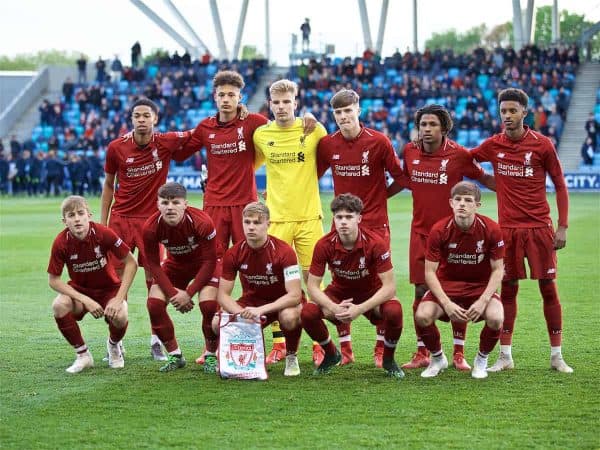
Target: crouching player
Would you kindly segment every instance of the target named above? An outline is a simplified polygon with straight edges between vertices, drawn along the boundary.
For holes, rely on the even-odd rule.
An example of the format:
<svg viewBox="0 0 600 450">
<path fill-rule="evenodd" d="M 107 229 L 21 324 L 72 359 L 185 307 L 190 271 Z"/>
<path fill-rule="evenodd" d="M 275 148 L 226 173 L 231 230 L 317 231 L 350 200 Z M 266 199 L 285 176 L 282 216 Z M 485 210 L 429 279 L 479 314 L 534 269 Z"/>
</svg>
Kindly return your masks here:
<svg viewBox="0 0 600 450">
<path fill-rule="evenodd" d="M 501 284 L 503 272 L 504 243 L 499 225 L 487 217 L 477 214 L 482 194 L 477 185 L 470 182 L 459 182 L 452 188 L 450 202 L 454 215 L 441 220 L 434 225 L 428 238 L 425 266 L 425 278 L 428 288 L 416 312 L 415 320 L 423 330 L 422 339 L 431 354 L 430 364 L 420 375 L 426 378 L 436 376 L 449 365 L 442 350 L 439 331 L 435 324 L 436 320 L 463 322 L 485 320 L 485 325 L 480 335 L 479 351 L 475 359 L 471 374 L 475 378 L 487 378 L 487 358 L 499 339 L 503 320 L 503 310 L 497 290 Z"/>
<path fill-rule="evenodd" d="M 261 316 L 266 316 L 263 327 L 278 320 L 286 340 L 286 359 L 284 376 L 296 376 L 300 374 L 297 354 L 302 328 L 300 322 L 301 304 L 304 298 L 301 286 L 301 274 L 296 255 L 292 247 L 283 241 L 268 234 L 270 215 L 268 207 L 260 202 L 251 202 L 242 211 L 244 239 L 227 250 L 223 258 L 222 274 L 219 282 L 218 303 L 225 312 L 239 315 L 246 319 L 260 320 Z M 231 297 L 237 272 L 242 286 L 242 297 L 236 301 Z M 213 321 L 213 330 L 218 334 L 219 322 L 217 316 Z"/>
<path fill-rule="evenodd" d="M 63 220 L 66 227 L 55 239 L 52 247 L 48 270 L 50 287 L 59 293 L 52 305 L 55 320 L 61 333 L 74 348 L 77 354 L 76 361 L 65 370 L 70 373 L 77 373 L 94 366 L 93 358 L 83 338 L 77 322 L 88 312 L 95 318 L 104 317 L 109 327 L 109 337 L 107 344 L 110 368 L 124 368 L 124 358 L 119 344 L 125 334 L 128 323 L 128 311 L 126 298 L 137 269 L 137 264 L 127 245 L 111 230 L 104 226 L 90 221 L 91 214 L 86 200 L 79 196 L 70 196 L 64 200 L 61 207 Z M 112 264 L 107 264 L 108 252 L 124 263 L 123 277 L 120 281 Z M 65 282 L 60 278 L 65 264 L 71 281 Z"/>
<path fill-rule="evenodd" d="M 395 349 L 402 330 L 403 320 L 401 304 L 395 297 L 396 285 L 390 254 L 386 243 L 376 234 L 359 226 L 362 216 L 363 204 L 359 197 L 351 194 L 340 194 L 331 203 L 335 229 L 319 240 L 315 246 L 307 286 L 312 303 L 308 303 L 303 306 L 301 318 L 303 326 L 312 339 L 320 344 L 325 353 L 324 361 L 315 369 L 315 374 L 327 373 L 341 361 L 341 355 L 330 338 L 327 328 L 322 319 L 325 318 L 336 325 L 340 323 L 350 323 L 362 314 L 374 324 L 379 320 L 383 321 L 385 332 L 384 337 L 383 366 L 387 375 L 399 379 L 405 375 L 394 360 Z M 332 272 L 332 282 L 323 292 L 320 288 L 327 264 Z"/>
<path fill-rule="evenodd" d="M 158 189 L 158 211 L 148 218 L 143 228 L 144 253 L 146 257 L 147 267 L 153 276 L 153 281 L 147 302 L 153 333 L 158 336 L 168 352 L 167 363 L 159 369 L 162 373 L 185 367 L 186 362 L 176 339 L 173 323 L 167 311 L 168 302 L 172 304 L 178 312 L 185 313 L 191 311 L 194 304 L 191 298 L 200 291 L 199 305 L 203 315 L 202 326 L 207 350 L 213 357 L 212 365 L 209 361 L 204 369 L 215 371 L 217 341 L 211 327 L 212 318 L 217 309 L 216 296 L 216 280 L 211 280 L 217 264 L 215 238 L 216 234 L 213 223 L 209 216 L 201 210 L 188 206 L 186 189 L 180 183 L 168 182 Z M 168 255 L 166 260 L 160 263 L 159 244 L 164 245 Z"/>
</svg>

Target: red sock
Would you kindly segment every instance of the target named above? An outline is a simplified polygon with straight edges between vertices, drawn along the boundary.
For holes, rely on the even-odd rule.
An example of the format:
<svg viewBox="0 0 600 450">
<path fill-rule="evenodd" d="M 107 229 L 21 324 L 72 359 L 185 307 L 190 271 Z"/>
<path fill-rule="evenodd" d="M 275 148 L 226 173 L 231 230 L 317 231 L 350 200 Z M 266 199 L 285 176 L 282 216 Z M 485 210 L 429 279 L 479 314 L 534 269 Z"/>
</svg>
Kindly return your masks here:
<svg viewBox="0 0 600 450">
<path fill-rule="evenodd" d="M 464 342 L 466 336 L 467 322 L 451 322 L 452 329 L 453 331 L 453 335 L 454 339 L 462 340 Z M 454 353 L 464 353 L 464 344 L 460 344 L 454 343 Z"/>
<path fill-rule="evenodd" d="M 543 309 L 551 346 L 561 346 L 562 336 L 562 310 L 555 282 L 543 282 L 540 279 L 539 284 L 540 291 L 543 299 Z"/>
<path fill-rule="evenodd" d="M 329 339 L 329 333 L 325 324 L 323 321 L 323 314 L 320 308 L 315 303 L 307 303 L 302 306 L 301 319 L 302 326 L 313 341 L 321 343 Z M 331 354 L 335 354 L 335 346 L 331 340 L 328 345 L 322 346 L 326 353 Z"/>
<path fill-rule="evenodd" d="M 288 354 L 296 354 L 298 350 L 299 345 L 302 331 L 302 326 L 298 325 L 295 329 L 289 330 L 282 328 L 286 341 L 286 350 Z"/>
<path fill-rule="evenodd" d="M 518 284 L 502 283 L 501 294 L 501 299 L 504 311 L 504 320 L 500 338 L 501 345 L 512 345 L 512 338 L 517 312 L 517 295 L 519 287 Z"/>
<path fill-rule="evenodd" d="M 441 345 L 440 333 L 435 323 L 422 328 L 422 333 L 421 337 L 427 349 L 432 353 L 436 353 L 440 352 L 442 348 Z"/>
<path fill-rule="evenodd" d="M 174 326 L 166 309 L 168 304 L 166 302 L 156 298 L 149 297 L 147 301 L 147 307 L 149 312 L 153 335 L 154 334 L 158 336 L 169 353 L 170 352 L 174 351 L 179 347 L 175 337 Z"/>
<path fill-rule="evenodd" d="M 128 327 L 128 321 L 123 328 L 119 328 L 115 327 L 112 323 L 109 322 L 108 327 L 109 325 L 109 334 L 110 340 L 114 343 L 116 343 L 122 340 L 125 334 Z"/>
<path fill-rule="evenodd" d="M 400 302 L 393 300 L 389 300 L 380 305 L 381 314 L 385 329 L 385 340 L 383 356 L 384 359 L 393 359 L 396 347 L 396 346 L 401 334 L 403 326 L 403 314 Z"/>
<path fill-rule="evenodd" d="M 422 337 L 423 329 L 420 327 L 418 325 L 414 318 L 415 318 L 416 312 L 421 301 L 421 298 L 415 298 L 412 305 L 413 313 L 413 320 L 417 342 L 423 342 Z M 427 354 L 428 350 L 425 346 L 417 346 L 417 352 Z"/>
<path fill-rule="evenodd" d="M 351 324 L 349 323 L 345 323 L 341 322 L 335 325 L 338 333 L 339 338 L 347 336 L 351 334 Z"/>
<path fill-rule="evenodd" d="M 81 333 L 80 329 L 76 321 L 71 312 L 69 312 L 64 316 L 60 318 L 55 317 L 55 320 L 59 329 L 61 333 L 70 345 L 77 349 L 86 346 Z M 83 351 L 87 350 L 86 347 Z"/>
<path fill-rule="evenodd" d="M 199 307 L 202 314 L 202 331 L 204 336 L 206 348 L 207 351 L 212 353 L 216 352 L 218 344 L 218 338 L 212 328 L 212 321 L 218 309 L 218 304 L 216 300 L 208 300 L 199 302 Z"/>
<path fill-rule="evenodd" d="M 499 339 L 501 334 L 501 330 L 494 330 L 486 325 L 482 330 L 480 336 L 480 340 L 479 349 L 480 353 L 485 354 L 491 353 Z"/>
</svg>

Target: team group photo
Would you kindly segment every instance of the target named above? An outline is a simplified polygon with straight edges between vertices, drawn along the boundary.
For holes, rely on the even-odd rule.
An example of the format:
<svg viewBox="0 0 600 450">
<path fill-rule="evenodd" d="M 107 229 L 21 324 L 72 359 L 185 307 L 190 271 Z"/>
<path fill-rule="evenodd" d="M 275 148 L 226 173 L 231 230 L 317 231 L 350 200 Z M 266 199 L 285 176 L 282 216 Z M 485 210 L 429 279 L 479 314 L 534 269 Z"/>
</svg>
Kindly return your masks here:
<svg viewBox="0 0 600 450">
<path fill-rule="evenodd" d="M 8 448 L 332 448 L 596 448 L 600 442 L 594 431 L 599 404 L 596 397 L 597 345 L 600 226 L 600 43 L 586 20 L 595 10 L 562 11 L 562 4 L 507 6 L 510 28 L 479 27 L 479 42 L 468 43 L 468 34 L 438 34 L 417 48 L 418 1 L 405 12 L 415 18 L 414 49 L 386 53 L 382 45 L 386 14 L 393 23 L 395 10 L 385 0 L 347 5 L 364 34 L 364 53 L 339 58 L 333 49 L 319 50 L 316 11 L 300 13 L 301 26 L 290 24 L 289 60 L 282 65 L 271 52 L 267 25 L 267 55 L 226 55 L 217 1 L 211 6 L 219 53 L 198 42 L 182 51 L 143 54 L 139 40 L 131 48 L 131 64 L 119 57 L 90 64 L 83 52 L 71 67 L 45 67 L 46 78 L 0 71 L 0 88 L 15 95 L 0 117 L 1 326 L 5 351 L 1 369 L 0 446 Z M 157 14 L 158 5 L 128 4 L 182 45 L 187 40 Z M 368 9 L 381 11 L 378 42 L 370 40 Z M 235 46 L 240 45 L 248 1 L 243 0 Z M 279 8 L 266 2 L 261 18 L 281 18 Z M 174 3 L 168 2 L 183 28 L 194 34 Z M 582 41 L 571 40 L 567 24 L 577 24 Z M 548 42 L 541 39 L 542 20 L 547 20 Z"/>
</svg>

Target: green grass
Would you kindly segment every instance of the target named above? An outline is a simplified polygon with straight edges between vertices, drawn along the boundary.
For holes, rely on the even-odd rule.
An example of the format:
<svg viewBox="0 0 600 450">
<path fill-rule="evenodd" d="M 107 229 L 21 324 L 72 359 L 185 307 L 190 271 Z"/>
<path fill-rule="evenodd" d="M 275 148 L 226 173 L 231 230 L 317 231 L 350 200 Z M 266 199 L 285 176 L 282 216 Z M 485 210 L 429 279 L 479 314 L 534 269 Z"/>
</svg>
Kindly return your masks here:
<svg viewBox="0 0 600 450">
<path fill-rule="evenodd" d="M 318 378 L 311 376 L 310 338 L 303 336 L 300 355 L 302 375 L 295 379 L 284 379 L 281 364 L 271 368 L 269 382 L 224 381 L 204 374 L 192 361 L 201 351 L 199 310 L 186 315 L 173 314 L 179 341 L 190 363 L 186 369 L 166 374 L 157 372 L 159 365 L 148 358 L 149 322 L 145 306 L 145 286 L 139 273 L 130 296 L 130 326 L 125 340 L 127 353 L 125 370 L 113 371 L 101 362 L 107 331 L 105 324 L 88 316 L 82 323 L 82 331 L 96 359 L 96 368 L 73 377 L 63 371 L 73 360 L 73 352 L 56 329 L 50 306 L 54 294 L 47 286 L 46 268 L 51 241 L 61 228 L 58 199 L 0 199 L 0 333 L 3 353 L 0 362 L 0 448 L 366 448 L 558 448 L 598 448 L 598 397 L 599 299 L 600 197 L 596 194 L 572 195 L 568 247 L 559 253 L 559 289 L 563 305 L 564 327 L 563 353 L 576 372 L 570 376 L 550 371 L 548 340 L 536 282 L 522 281 L 513 354 L 518 368 L 480 381 L 450 369 L 434 380 L 421 379 L 418 371 L 411 371 L 402 382 L 390 380 L 371 364 L 374 329 L 362 318 L 353 325 L 353 340 L 357 362 L 351 367 L 339 367 L 329 376 Z M 400 299 L 405 313 L 405 329 L 396 355 L 399 363 L 408 360 L 415 347 L 411 313 L 413 290 L 407 280 L 407 241 L 411 210 L 409 195 L 398 195 L 390 201 L 394 261 Z M 467 358 L 472 363 L 481 324 L 468 327 Z M 482 212 L 496 218 L 494 196 L 485 195 Z M 448 326 L 440 326 L 448 351 L 452 336 Z M 92 208 L 99 216 L 98 199 L 92 200 Z M 200 205 L 200 197 L 193 196 L 190 203 Z M 323 196 L 325 207 L 332 197 Z"/>
</svg>

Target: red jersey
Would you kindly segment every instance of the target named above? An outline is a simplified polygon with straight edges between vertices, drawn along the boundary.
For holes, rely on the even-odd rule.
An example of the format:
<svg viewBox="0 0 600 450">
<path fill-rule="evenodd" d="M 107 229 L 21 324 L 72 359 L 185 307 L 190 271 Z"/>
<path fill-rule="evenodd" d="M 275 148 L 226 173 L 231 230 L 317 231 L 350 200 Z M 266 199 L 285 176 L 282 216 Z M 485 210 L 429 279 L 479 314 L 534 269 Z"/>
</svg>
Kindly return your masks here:
<svg viewBox="0 0 600 450">
<path fill-rule="evenodd" d="M 243 121 L 239 117 L 225 124 L 218 121 L 218 114 L 201 121 L 193 132 L 190 144 L 190 151 L 177 155 L 177 159 L 186 158 L 202 147 L 206 148 L 208 176 L 207 186 L 204 195 L 204 206 L 233 206 L 244 205 L 257 200 L 257 191 L 254 170 L 254 159 L 255 155 L 253 138 L 253 134 L 256 129 L 269 121 L 263 116 L 258 114 L 249 114 Z"/>
<path fill-rule="evenodd" d="M 413 203 L 413 219 L 411 224 L 412 230 L 420 234 L 428 235 L 433 225 L 443 217 L 453 214 L 448 201 L 452 187 L 466 177 L 476 180 L 480 178 L 484 173 L 469 151 L 455 142 L 446 138 L 439 149 L 434 154 L 429 154 L 413 143 L 408 143 L 404 148 L 404 160 L 403 169 L 412 193 Z"/>
<path fill-rule="evenodd" d="M 513 141 L 504 133 L 497 134 L 487 139 L 478 147 L 471 152 L 478 161 L 490 161 L 493 165 L 496 183 L 499 222 L 502 227 L 519 228 L 537 228 L 551 226 L 550 209 L 546 195 L 546 174 L 550 175 L 556 190 L 559 209 L 559 225 L 567 226 L 568 204 L 568 194 L 562 170 L 557 153 L 551 141 L 540 133 L 525 127 L 525 133 L 520 139 Z"/>
<path fill-rule="evenodd" d="M 378 275 L 393 269 L 389 250 L 386 245 L 377 234 L 359 227 L 358 238 L 352 250 L 345 249 L 336 230 L 331 231 L 320 239 L 315 246 L 310 271 L 313 276 L 323 277 L 327 264 L 332 274 L 332 286 L 346 293 L 347 299 L 363 293 L 372 293 L 381 287 L 382 283 Z"/>
<path fill-rule="evenodd" d="M 110 290 L 119 287 L 121 283 L 113 265 L 108 263 L 108 252 L 112 252 L 119 260 L 124 259 L 130 251 L 129 247 L 109 228 L 97 223 L 90 222 L 89 232 L 83 240 L 77 239 L 67 228 L 57 235 L 53 243 L 47 273 L 60 277 L 65 264 L 67 267 L 70 279 L 75 285 L 88 289 L 97 289 Z"/>
<path fill-rule="evenodd" d="M 160 263 L 159 244 L 163 245 L 168 253 L 167 262 L 186 266 L 193 265 L 197 267 L 198 271 L 192 283 L 185 289 L 191 297 L 206 285 L 210 279 L 216 266 L 216 245 L 214 239 L 216 232 L 212 221 L 208 215 L 197 208 L 187 207 L 183 219 L 175 226 L 168 225 L 162 218 L 160 212 L 155 213 L 145 222 L 143 229 L 144 249 L 148 269 L 153 275 L 160 288 L 169 298 L 175 295 L 177 291 L 162 269 Z"/>
<path fill-rule="evenodd" d="M 188 144 L 192 132 L 153 133 L 151 140 L 145 147 L 139 147 L 134 140 L 133 132 L 128 133 L 112 141 L 108 146 L 106 155 L 105 170 L 106 174 L 115 174 L 118 183 L 114 196 L 114 202 L 111 209 L 113 213 L 128 217 L 139 217 L 146 218 L 156 211 L 157 194 L 158 190 L 166 181 L 173 153 Z"/>
<path fill-rule="evenodd" d="M 317 164 L 319 177 L 331 166 L 335 195 L 351 193 L 361 198 L 364 204 L 361 223 L 368 228 L 389 227 L 385 172 L 386 171 L 399 183 L 403 176 L 399 160 L 389 139 L 380 132 L 361 126 L 361 130 L 356 138 L 349 140 L 345 139 L 340 130 L 321 139 L 318 146 Z"/>
<path fill-rule="evenodd" d="M 286 279 L 300 279 L 300 273 L 296 254 L 290 245 L 279 239 L 269 235 L 266 244 L 258 249 L 251 248 L 245 240 L 239 242 L 227 250 L 223 258 L 222 278 L 231 281 L 235 280 L 236 273 L 239 273 L 244 297 L 250 297 L 270 303 L 275 301 L 287 293 L 285 286 Z"/>
<path fill-rule="evenodd" d="M 491 269 L 490 260 L 498 260 L 503 258 L 505 250 L 504 243 L 499 225 L 491 219 L 485 216 L 477 214 L 471 227 L 466 231 L 461 230 L 457 225 L 453 215 L 437 222 L 432 228 L 428 238 L 426 256 L 426 260 L 440 263 L 436 273 L 444 291 L 449 297 L 458 296 L 480 295 L 482 289 L 486 288 L 491 275 Z"/>
</svg>

